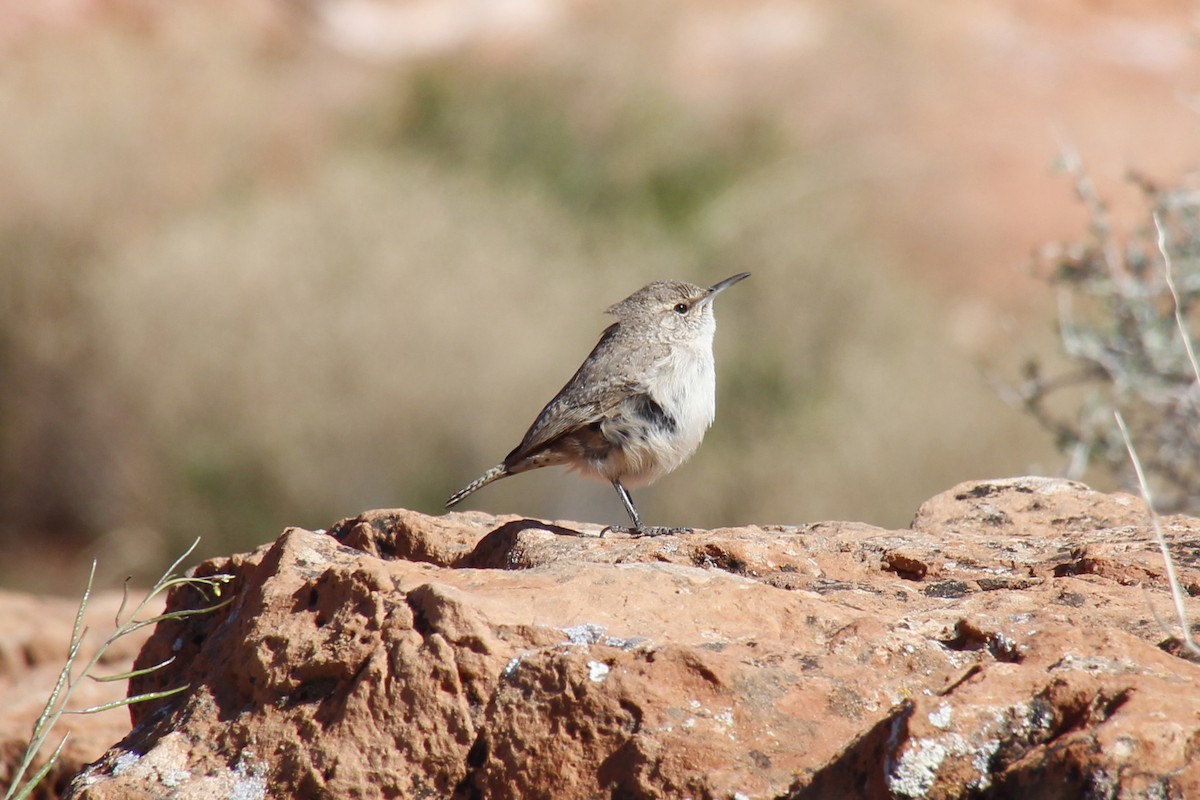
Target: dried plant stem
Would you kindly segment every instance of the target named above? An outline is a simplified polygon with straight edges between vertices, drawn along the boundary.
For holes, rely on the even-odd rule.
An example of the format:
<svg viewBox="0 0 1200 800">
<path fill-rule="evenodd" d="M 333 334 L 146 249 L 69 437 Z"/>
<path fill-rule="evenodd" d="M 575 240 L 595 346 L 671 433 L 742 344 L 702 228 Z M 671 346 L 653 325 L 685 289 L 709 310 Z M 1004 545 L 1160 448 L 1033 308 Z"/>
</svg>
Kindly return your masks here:
<svg viewBox="0 0 1200 800">
<path fill-rule="evenodd" d="M 1158 545 L 1164 561 L 1166 574 L 1177 618 L 1181 631 L 1181 640 L 1192 653 L 1200 654 L 1200 645 L 1196 644 L 1191 635 L 1190 625 L 1185 608 L 1183 593 L 1177 577 L 1174 564 L 1158 513 L 1155 509 L 1149 487 L 1139 458 L 1130 439 L 1124 420 L 1119 411 L 1114 411 L 1114 416 L 1135 471 L 1143 498 L 1146 504 Z"/>
<path fill-rule="evenodd" d="M 1158 214 L 1154 212 L 1153 217 L 1157 233 L 1157 244 L 1164 261 L 1165 281 L 1173 301 L 1175 322 L 1185 348 L 1197 385 L 1200 385 L 1200 367 L 1185 322 L 1179 295 L 1173 279 L 1173 267 L 1166 241 L 1166 232 Z"/>
<path fill-rule="evenodd" d="M 143 619 L 136 618 L 158 595 L 177 585 L 186 584 L 210 591 L 219 598 L 222 585 L 233 578 L 227 574 L 201 578 L 176 576 L 174 572 L 200 542 L 197 538 L 184 553 L 174 561 L 130 614 L 122 619 L 128 599 L 127 588 L 114 622 L 114 630 L 76 674 L 76 666 L 87 630 L 83 623 L 87 605 L 91 596 L 96 566 L 94 559 L 77 612 L 65 662 L 55 685 L 33 729 L 30 741 L 13 775 L 3 800 L 24 800 L 47 775 L 60 755 L 69 735 L 64 735 L 47 761 L 22 784 L 25 775 L 63 714 L 87 714 L 161 698 L 186 690 L 186 685 L 167 690 L 146 693 L 78 710 L 68 710 L 67 706 L 79 681 L 86 677 L 97 681 L 116 681 L 160 669 L 171 663 L 170 659 L 152 667 L 111 676 L 96 676 L 91 674 L 112 643 L 140 628 L 170 619 L 178 619 L 200 613 L 208 613 L 227 604 L 228 600 L 202 608 L 166 613 Z"/>
</svg>

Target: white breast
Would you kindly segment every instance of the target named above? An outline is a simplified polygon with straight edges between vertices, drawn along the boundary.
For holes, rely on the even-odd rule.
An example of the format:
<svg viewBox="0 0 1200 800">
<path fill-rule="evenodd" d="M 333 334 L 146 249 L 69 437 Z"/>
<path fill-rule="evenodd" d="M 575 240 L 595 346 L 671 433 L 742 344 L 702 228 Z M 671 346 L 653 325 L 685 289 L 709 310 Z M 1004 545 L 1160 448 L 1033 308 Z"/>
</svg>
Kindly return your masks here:
<svg viewBox="0 0 1200 800">
<path fill-rule="evenodd" d="M 656 385 L 652 389 L 651 395 L 676 422 L 678 435 L 690 441 L 694 438 L 693 451 L 715 418 L 715 369 L 711 346 L 701 342 L 698 346 L 677 346 L 672 356 L 663 362 Z"/>
<path fill-rule="evenodd" d="M 658 374 L 651 387 L 651 396 L 675 422 L 674 432 L 661 432 L 646 444 L 648 457 L 641 461 L 651 467 L 639 476 L 629 476 L 633 485 L 645 485 L 674 470 L 696 452 L 715 416 L 715 370 L 710 338 L 709 342 L 697 342 L 690 346 L 676 346 L 672 356 L 660 363 Z"/>
</svg>

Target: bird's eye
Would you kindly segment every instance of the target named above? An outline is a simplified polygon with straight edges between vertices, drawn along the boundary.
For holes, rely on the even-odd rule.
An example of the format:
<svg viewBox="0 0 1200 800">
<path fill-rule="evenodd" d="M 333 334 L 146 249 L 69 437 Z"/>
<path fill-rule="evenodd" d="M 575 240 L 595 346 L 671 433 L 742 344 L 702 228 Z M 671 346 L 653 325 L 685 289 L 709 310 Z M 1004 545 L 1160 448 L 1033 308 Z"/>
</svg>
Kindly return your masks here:
<svg viewBox="0 0 1200 800">
<path fill-rule="evenodd" d="M 689 309 L 689 305 L 684 302 L 680 302 L 674 306 L 674 311 L 680 314 L 686 313 Z"/>
</svg>

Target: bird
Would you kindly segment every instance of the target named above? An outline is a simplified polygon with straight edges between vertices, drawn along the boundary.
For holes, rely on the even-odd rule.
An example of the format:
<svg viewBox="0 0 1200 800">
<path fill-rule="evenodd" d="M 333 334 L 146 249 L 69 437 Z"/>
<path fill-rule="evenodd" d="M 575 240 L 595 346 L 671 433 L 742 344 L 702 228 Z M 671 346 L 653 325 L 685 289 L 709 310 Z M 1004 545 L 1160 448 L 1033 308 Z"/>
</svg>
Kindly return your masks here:
<svg viewBox="0 0 1200 800">
<path fill-rule="evenodd" d="M 706 288 L 678 280 L 653 281 L 606 310 L 618 320 L 605 329 L 596 345 L 571 378 L 537 416 L 518 445 L 504 459 L 447 499 L 447 510 L 493 481 L 539 468 L 562 465 L 585 476 L 609 482 L 618 493 L 633 527 L 611 525 L 603 530 L 645 536 L 685 532 L 691 529 L 644 526 L 628 490 L 646 486 L 679 467 L 697 450 L 715 417 L 715 371 L 713 344 L 716 325 L 712 302 L 719 294 L 750 275 L 744 271 Z"/>
</svg>

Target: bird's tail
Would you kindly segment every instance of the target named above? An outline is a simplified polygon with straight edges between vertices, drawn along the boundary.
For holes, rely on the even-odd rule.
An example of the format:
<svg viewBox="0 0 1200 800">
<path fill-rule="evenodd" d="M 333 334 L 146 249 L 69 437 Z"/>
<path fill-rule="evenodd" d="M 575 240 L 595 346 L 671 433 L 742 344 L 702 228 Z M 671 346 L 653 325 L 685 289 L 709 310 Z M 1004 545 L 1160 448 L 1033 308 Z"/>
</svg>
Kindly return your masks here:
<svg viewBox="0 0 1200 800">
<path fill-rule="evenodd" d="M 510 474 L 504 464 L 500 464 L 491 468 L 465 487 L 452 495 L 447 501 L 445 507 L 450 508 L 458 503 L 474 492 L 486 485 Z"/>
</svg>

